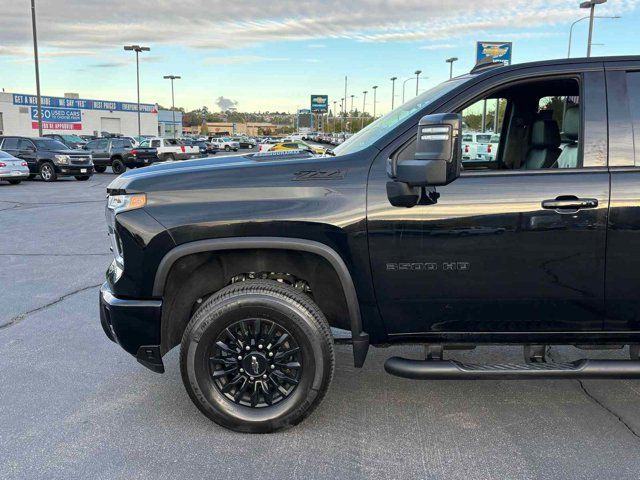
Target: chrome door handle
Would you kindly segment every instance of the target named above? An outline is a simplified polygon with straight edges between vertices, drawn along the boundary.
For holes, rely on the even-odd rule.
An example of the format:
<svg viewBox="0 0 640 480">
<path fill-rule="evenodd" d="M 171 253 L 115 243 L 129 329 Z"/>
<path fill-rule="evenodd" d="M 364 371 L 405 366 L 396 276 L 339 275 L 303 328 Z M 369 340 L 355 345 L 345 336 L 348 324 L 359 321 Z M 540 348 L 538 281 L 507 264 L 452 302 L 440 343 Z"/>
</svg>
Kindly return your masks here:
<svg viewBox="0 0 640 480">
<path fill-rule="evenodd" d="M 546 200 L 542 201 L 542 208 L 547 209 L 576 211 L 582 209 L 590 209 L 598 207 L 598 200 L 594 198 L 580 198 L 573 196 L 561 196 L 554 199 Z"/>
</svg>

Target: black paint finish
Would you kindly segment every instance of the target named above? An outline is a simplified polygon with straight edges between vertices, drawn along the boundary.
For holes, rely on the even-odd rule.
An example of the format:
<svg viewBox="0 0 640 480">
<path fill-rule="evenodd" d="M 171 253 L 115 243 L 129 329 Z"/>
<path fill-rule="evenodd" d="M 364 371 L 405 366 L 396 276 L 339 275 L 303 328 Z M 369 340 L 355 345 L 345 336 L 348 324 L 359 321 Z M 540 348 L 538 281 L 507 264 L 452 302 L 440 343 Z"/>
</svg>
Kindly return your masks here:
<svg viewBox="0 0 640 480">
<path fill-rule="evenodd" d="M 637 299 L 640 237 L 640 173 L 633 168 L 633 132 L 619 118 L 608 128 L 606 115 L 626 104 L 624 97 L 613 105 L 611 92 L 626 93 L 610 76 L 610 69 L 623 72 L 638 68 L 638 58 L 618 58 L 606 65 L 603 59 L 575 59 L 497 68 L 474 75 L 403 121 L 393 130 L 358 152 L 334 157 L 259 159 L 251 156 L 204 159 L 154 166 L 118 177 L 109 187 L 111 193 L 146 192 L 148 201 L 143 210 L 118 214 L 116 227 L 123 240 L 125 270 L 121 277 L 109 276 L 109 289 L 120 299 L 160 299 L 152 286 L 161 261 L 173 248 L 193 242 L 250 237 L 274 237 L 306 240 L 324 245 L 339 255 L 353 280 L 363 326 L 374 344 L 401 341 L 453 341 L 463 343 L 528 343 L 542 340 L 555 343 L 607 343 L 640 340 L 640 303 Z M 438 203 L 408 209 L 391 206 L 386 195 L 386 162 L 390 155 L 415 134 L 419 119 L 425 114 L 450 112 L 507 82 L 546 76 L 569 76 L 581 79 L 583 157 L 585 168 L 565 171 L 467 171 L 449 185 L 437 188 Z M 568 213 L 542 207 L 542 202 L 569 195 L 598 201 L 587 208 Z M 607 169 L 608 152 L 615 152 L 616 168 Z M 130 347 L 149 344 L 147 339 L 132 339 Z"/>
</svg>

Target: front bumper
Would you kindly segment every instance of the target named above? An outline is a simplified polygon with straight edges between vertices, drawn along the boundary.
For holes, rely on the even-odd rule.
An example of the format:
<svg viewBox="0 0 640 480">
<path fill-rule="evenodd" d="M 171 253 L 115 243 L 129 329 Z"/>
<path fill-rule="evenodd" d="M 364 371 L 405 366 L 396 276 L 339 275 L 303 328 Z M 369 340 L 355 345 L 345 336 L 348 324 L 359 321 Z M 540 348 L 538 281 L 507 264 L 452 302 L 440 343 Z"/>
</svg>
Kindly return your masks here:
<svg viewBox="0 0 640 480">
<path fill-rule="evenodd" d="M 85 166 L 63 165 L 54 165 L 55 170 L 58 175 L 67 176 L 78 176 L 93 175 L 94 171 L 94 164 Z"/>
<path fill-rule="evenodd" d="M 99 299 L 100 305 L 100 319 L 103 330 L 109 339 L 117 343 L 125 350 L 136 357 L 139 362 L 154 372 L 163 373 L 164 369 L 160 349 L 160 331 L 162 300 L 154 300 L 122 299 L 114 296 L 108 284 L 107 282 L 101 286 Z"/>
</svg>

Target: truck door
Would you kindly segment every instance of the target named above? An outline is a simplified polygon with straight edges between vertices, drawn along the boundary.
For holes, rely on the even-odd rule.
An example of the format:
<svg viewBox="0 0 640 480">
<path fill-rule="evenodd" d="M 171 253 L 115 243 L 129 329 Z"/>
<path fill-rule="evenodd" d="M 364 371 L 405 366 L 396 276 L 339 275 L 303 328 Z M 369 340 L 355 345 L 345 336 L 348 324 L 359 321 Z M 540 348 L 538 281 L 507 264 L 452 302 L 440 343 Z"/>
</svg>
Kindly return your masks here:
<svg viewBox="0 0 640 480">
<path fill-rule="evenodd" d="M 413 158 L 417 128 L 383 150 L 371 168 L 368 193 L 368 227 L 370 254 L 377 302 L 389 334 L 398 337 L 443 332 L 537 332 L 602 330 L 604 318 L 604 286 L 606 230 L 609 195 L 609 174 L 607 168 L 607 138 L 604 74 L 603 70 L 548 76 L 526 76 L 509 83 L 504 80 L 496 93 L 496 78 L 485 81 L 494 83 L 446 104 L 439 111 L 461 111 L 468 130 L 490 130 L 495 124 L 501 140 L 494 161 L 478 162 L 476 158 L 464 163 L 462 176 L 449 185 L 435 189 L 439 197 L 435 204 L 404 208 L 390 206 L 386 193 L 386 164 L 388 157 Z"/>
<path fill-rule="evenodd" d="M 640 296 L 638 292 L 638 277 L 640 270 L 640 192 L 640 182 L 640 62 L 636 61 L 606 62 L 607 94 L 609 118 L 609 161 L 611 176 L 611 203 L 607 241 L 606 302 L 607 317 L 604 329 L 620 331 L 640 329 Z"/>
</svg>

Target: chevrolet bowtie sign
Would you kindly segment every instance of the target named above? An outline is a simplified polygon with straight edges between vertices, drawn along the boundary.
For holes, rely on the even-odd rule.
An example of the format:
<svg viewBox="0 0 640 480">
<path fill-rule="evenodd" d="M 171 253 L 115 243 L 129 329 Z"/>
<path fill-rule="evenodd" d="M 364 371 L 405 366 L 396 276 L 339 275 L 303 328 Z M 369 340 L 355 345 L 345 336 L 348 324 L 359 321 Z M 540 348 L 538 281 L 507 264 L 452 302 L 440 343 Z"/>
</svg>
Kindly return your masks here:
<svg viewBox="0 0 640 480">
<path fill-rule="evenodd" d="M 328 95 L 311 95 L 311 111 L 319 113 L 328 113 Z"/>
</svg>

